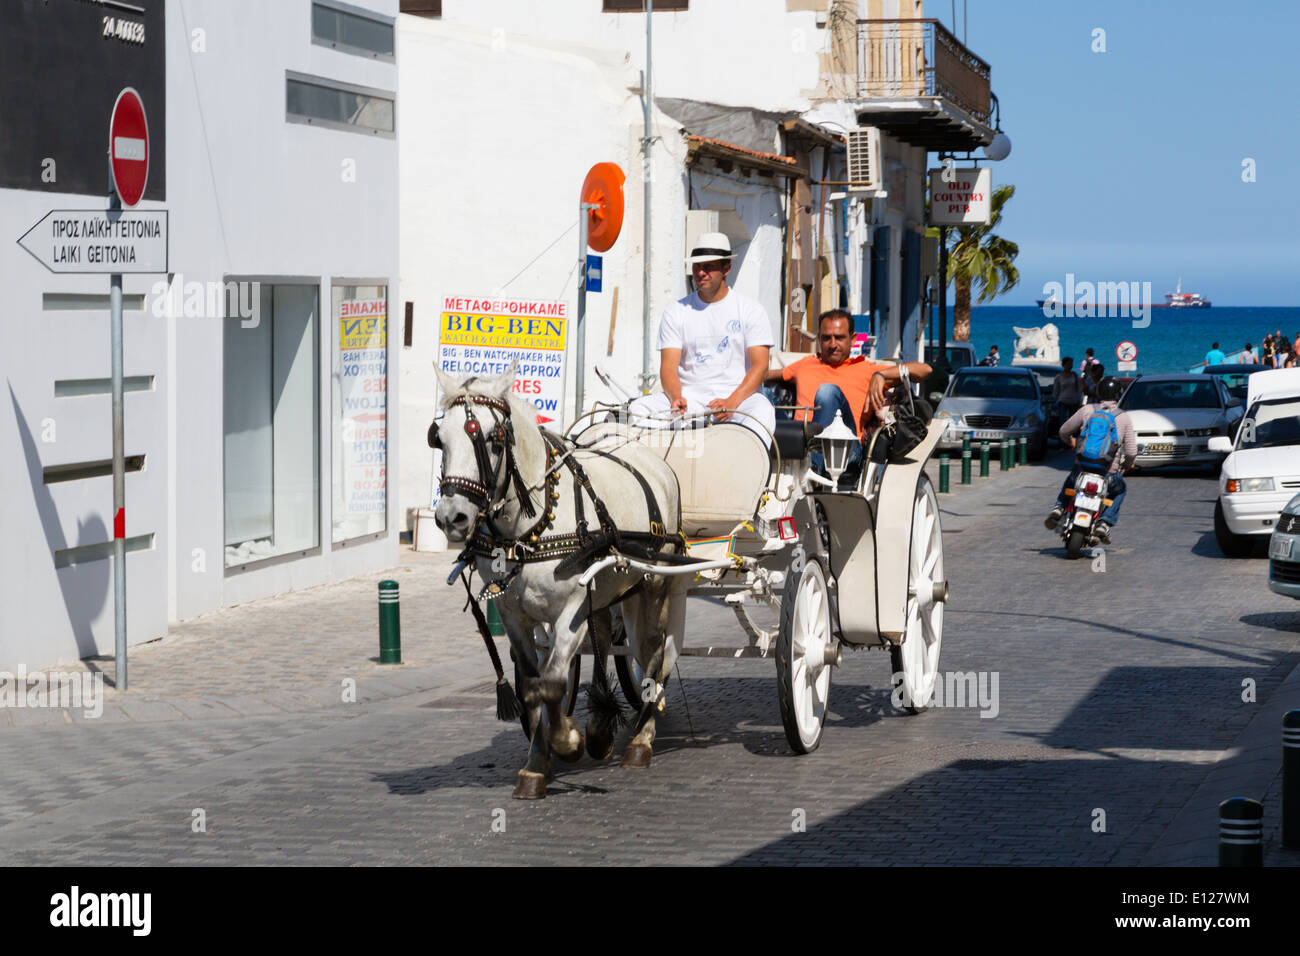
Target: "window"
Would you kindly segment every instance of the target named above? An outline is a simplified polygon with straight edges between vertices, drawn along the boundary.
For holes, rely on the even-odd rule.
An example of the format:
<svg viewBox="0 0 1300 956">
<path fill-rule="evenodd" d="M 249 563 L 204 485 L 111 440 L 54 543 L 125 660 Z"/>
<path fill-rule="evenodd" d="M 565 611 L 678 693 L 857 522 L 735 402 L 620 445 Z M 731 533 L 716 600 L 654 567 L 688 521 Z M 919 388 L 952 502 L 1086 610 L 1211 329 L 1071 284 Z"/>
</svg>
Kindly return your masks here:
<svg viewBox="0 0 1300 956">
<path fill-rule="evenodd" d="M 333 0 L 316 0 L 312 5 L 312 42 L 346 52 L 393 62 L 395 48 L 393 20 L 389 18 Z"/>
<path fill-rule="evenodd" d="M 318 286 L 252 283 L 257 310 L 251 321 L 238 315 L 224 319 L 223 391 L 224 417 L 224 520 L 225 568 L 233 568 L 260 560 L 313 549 L 319 545 Z"/>
<path fill-rule="evenodd" d="M 387 497 L 386 459 L 387 349 L 387 285 L 343 285 L 332 286 L 333 383 L 332 416 L 333 453 L 332 480 L 332 543 L 337 543 L 364 535 L 379 533 L 386 529 Z"/>
<path fill-rule="evenodd" d="M 429 17 L 440 17 L 442 13 L 442 0 L 400 0 L 400 13 Z"/>
<path fill-rule="evenodd" d="M 369 89 L 339 82 L 286 71 L 286 121 L 357 132 L 365 132 L 392 137 L 395 130 L 395 115 L 393 93 L 384 91 Z"/>
<path fill-rule="evenodd" d="M 644 12 L 645 6 L 645 0 L 603 0 L 602 11 L 607 12 Z M 654 0 L 653 8 L 655 12 L 686 11 L 688 7 L 688 0 Z"/>
</svg>

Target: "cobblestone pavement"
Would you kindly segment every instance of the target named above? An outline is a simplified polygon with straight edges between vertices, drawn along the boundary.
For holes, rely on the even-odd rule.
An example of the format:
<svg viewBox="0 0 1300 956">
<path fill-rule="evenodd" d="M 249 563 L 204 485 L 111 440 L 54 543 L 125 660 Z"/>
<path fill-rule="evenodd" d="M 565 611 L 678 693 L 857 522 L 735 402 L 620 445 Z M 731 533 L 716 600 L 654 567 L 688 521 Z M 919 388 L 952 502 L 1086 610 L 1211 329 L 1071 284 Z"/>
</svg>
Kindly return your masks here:
<svg viewBox="0 0 1300 956">
<path fill-rule="evenodd" d="M 998 674 L 997 717 L 985 718 L 978 707 L 946 707 L 907 717 L 891 707 L 888 656 L 878 651 L 847 654 L 832 684 L 831 712 L 820 750 L 795 758 L 783 737 L 771 661 L 683 660 L 649 771 L 620 770 L 614 761 L 559 764 L 546 801 L 525 804 L 509 798 L 526 743 L 518 727 L 494 721 L 491 669 L 457 591 L 444 585 L 450 558 L 406 552 L 398 569 L 223 611 L 176 627 L 168 639 L 131 650 L 131 691 L 108 690 L 101 719 L 59 709 L 0 709 L 0 863 L 207 864 L 551 863 L 1215 864 L 1215 806 L 1230 795 L 1266 800 L 1266 864 L 1297 865 L 1300 853 L 1279 849 L 1280 714 L 1300 704 L 1300 605 L 1266 590 L 1266 561 L 1221 558 L 1210 530 L 1215 485 L 1204 472 L 1135 476 L 1102 574 L 1064 558 L 1060 542 L 1041 528 L 1067 462 L 1058 459 L 959 487 L 942 499 L 950 586 L 941 671 Z M 401 583 L 404 666 L 377 666 L 375 584 L 385 576 Z M 741 643 L 729 610 L 694 598 L 689 611 L 693 642 Z M 113 680 L 111 659 L 81 664 Z M 344 702 L 341 686 L 355 679 L 358 702 Z M 1242 700 L 1246 680 L 1254 682 L 1255 701 Z"/>
</svg>

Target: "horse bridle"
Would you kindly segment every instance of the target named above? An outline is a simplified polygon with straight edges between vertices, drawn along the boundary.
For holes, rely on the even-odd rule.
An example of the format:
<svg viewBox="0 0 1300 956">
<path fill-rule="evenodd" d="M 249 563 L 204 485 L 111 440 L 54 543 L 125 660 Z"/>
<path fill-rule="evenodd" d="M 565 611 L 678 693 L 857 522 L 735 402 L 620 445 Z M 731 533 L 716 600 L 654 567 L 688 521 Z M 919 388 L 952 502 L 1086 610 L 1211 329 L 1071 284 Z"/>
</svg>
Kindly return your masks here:
<svg viewBox="0 0 1300 956">
<path fill-rule="evenodd" d="M 471 440 L 478 468 L 478 480 L 461 476 L 443 476 L 439 487 L 457 492 L 477 506 L 481 516 L 499 496 L 504 494 L 504 485 L 514 481 L 522 512 L 530 518 L 537 512 L 527 488 L 514 460 L 514 436 L 508 401 L 496 397 L 480 395 L 461 395 L 451 401 L 447 407 L 462 406 L 465 410 L 464 432 Z M 486 432 L 473 410 L 474 405 L 484 406 L 493 411 L 493 423 L 490 431 Z M 488 448 L 489 442 L 502 448 L 497 468 L 493 471 Z M 430 446 L 436 446 L 438 439 L 438 426 L 436 421 L 430 426 L 428 438 Z M 547 442 L 548 470 L 550 465 L 550 446 Z M 490 474 L 493 483 L 486 483 Z"/>
</svg>

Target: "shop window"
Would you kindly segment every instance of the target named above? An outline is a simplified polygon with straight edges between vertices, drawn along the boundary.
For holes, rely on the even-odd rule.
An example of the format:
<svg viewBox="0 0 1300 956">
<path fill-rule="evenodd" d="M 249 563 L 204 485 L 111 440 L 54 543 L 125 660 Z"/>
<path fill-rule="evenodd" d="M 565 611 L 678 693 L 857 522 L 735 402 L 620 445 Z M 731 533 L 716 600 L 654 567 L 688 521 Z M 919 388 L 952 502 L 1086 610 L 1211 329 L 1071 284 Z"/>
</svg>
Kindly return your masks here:
<svg viewBox="0 0 1300 956">
<path fill-rule="evenodd" d="M 225 565 L 228 569 L 261 560 L 314 549 L 319 545 L 319 462 L 318 287 L 311 285 L 253 283 L 257 311 L 251 319 L 238 315 L 224 319 L 223 391 L 224 417 L 224 497 Z"/>
<path fill-rule="evenodd" d="M 333 285 L 332 290 L 332 464 L 332 543 L 386 531 L 387 497 L 387 285 Z"/>
</svg>

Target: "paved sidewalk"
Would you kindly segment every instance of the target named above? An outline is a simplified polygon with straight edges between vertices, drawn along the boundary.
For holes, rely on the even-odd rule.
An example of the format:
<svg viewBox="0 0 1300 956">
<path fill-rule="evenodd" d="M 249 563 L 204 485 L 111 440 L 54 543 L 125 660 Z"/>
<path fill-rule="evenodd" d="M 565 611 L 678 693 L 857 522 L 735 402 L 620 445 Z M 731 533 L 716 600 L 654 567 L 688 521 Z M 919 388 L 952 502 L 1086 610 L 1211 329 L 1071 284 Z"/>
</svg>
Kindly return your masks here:
<svg viewBox="0 0 1300 956">
<path fill-rule="evenodd" d="M 46 671 L 103 673 L 105 706 L 97 722 L 150 722 L 300 713 L 333 707 L 342 702 L 345 679 L 355 681 L 356 701 L 364 703 L 447 687 L 472 679 L 489 680 L 494 674 L 471 615 L 462 611 L 465 601 L 464 586 L 445 584 L 456 553 L 421 553 L 404 547 L 399 567 L 214 612 L 173 626 L 165 639 L 129 648 L 129 691 L 114 688 L 115 661 L 108 655 L 50 668 Z M 402 608 L 402 665 L 378 665 L 377 583 L 388 577 L 399 582 Z M 80 708 L 0 708 L 0 728 L 73 723 L 88 719 Z"/>
</svg>

